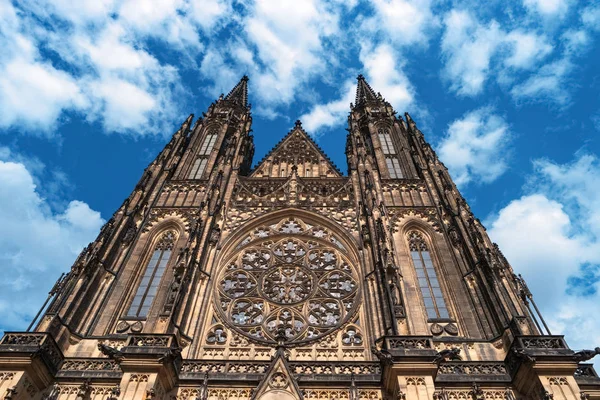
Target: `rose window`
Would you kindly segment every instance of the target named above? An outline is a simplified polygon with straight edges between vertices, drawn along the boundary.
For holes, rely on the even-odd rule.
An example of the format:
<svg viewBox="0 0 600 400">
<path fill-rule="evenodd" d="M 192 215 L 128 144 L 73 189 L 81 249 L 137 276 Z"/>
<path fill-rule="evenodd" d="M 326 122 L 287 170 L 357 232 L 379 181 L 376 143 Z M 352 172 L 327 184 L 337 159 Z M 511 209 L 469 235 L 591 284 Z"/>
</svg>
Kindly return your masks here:
<svg viewBox="0 0 600 400">
<path fill-rule="evenodd" d="M 231 328 L 254 340 L 274 344 L 277 336 L 284 333 L 290 343 L 301 343 L 319 339 L 339 328 L 352 317 L 357 307 L 359 292 L 357 275 L 348 258 L 335 244 L 303 230 L 303 226 L 297 224 L 292 220 L 287 220 L 277 228 L 278 235 L 285 234 L 285 238 L 278 239 L 256 234 L 253 241 L 238 247 L 239 251 L 227 260 L 218 280 L 216 304 L 223 318 Z"/>
</svg>

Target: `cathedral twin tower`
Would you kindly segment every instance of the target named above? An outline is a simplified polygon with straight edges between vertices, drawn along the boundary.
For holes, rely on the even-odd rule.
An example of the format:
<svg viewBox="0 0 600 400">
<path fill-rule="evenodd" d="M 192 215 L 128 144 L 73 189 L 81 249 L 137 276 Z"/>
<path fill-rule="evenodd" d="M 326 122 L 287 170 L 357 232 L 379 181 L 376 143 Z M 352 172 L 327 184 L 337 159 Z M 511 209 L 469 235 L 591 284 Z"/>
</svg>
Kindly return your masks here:
<svg viewBox="0 0 600 400">
<path fill-rule="evenodd" d="M 135 189 L 51 291 L 48 304 L 33 331 L 6 332 L 0 343 L 0 395 L 4 399 L 181 399 L 185 400 L 314 399 L 437 399 L 600 399 L 600 380 L 588 361 L 596 352 L 570 350 L 562 337 L 550 334 L 523 280 L 515 273 L 460 194 L 445 168 L 408 114 L 403 118 L 359 76 L 355 103 L 350 108 L 346 149 L 348 173 L 342 174 L 298 123 L 255 167 L 251 168 L 254 150 L 246 77 L 194 122 L 191 115 L 146 170 Z"/>
</svg>

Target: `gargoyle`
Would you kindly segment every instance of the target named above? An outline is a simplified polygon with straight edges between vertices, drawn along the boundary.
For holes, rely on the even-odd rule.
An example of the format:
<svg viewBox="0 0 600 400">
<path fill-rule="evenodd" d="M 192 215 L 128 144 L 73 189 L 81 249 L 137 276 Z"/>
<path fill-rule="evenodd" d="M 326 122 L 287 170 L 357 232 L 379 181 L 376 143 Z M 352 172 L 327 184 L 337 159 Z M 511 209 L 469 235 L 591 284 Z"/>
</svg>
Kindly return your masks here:
<svg viewBox="0 0 600 400">
<path fill-rule="evenodd" d="M 525 362 L 526 363 L 533 363 L 537 360 L 532 355 L 528 354 L 525 350 L 521 349 L 516 349 L 516 348 L 511 352 L 519 359 Z"/>
<path fill-rule="evenodd" d="M 106 345 L 99 343 L 98 345 L 98 349 L 99 349 L 101 353 L 118 363 L 122 361 L 123 357 L 124 357 L 122 352 L 116 349 Z"/>
<path fill-rule="evenodd" d="M 393 359 L 392 355 L 388 352 L 384 350 L 378 350 L 374 345 L 371 349 L 372 353 L 382 362 L 385 364 L 391 364 L 393 363 Z"/>
<path fill-rule="evenodd" d="M 580 362 L 587 361 L 593 358 L 597 355 L 600 354 L 600 347 L 597 347 L 593 350 L 582 350 L 577 352 L 573 354 L 573 358 L 576 362 Z"/>
<path fill-rule="evenodd" d="M 451 349 L 446 349 L 439 352 L 437 354 L 433 361 L 433 362 L 438 364 L 444 361 L 460 361 L 461 359 L 460 355 L 459 355 L 461 351 L 459 348 L 455 348 Z"/>
<path fill-rule="evenodd" d="M 157 360 L 163 363 L 167 363 L 172 362 L 178 358 L 179 358 L 182 350 L 182 349 L 178 347 L 176 348 L 171 348 L 165 352 L 163 356 Z"/>
</svg>

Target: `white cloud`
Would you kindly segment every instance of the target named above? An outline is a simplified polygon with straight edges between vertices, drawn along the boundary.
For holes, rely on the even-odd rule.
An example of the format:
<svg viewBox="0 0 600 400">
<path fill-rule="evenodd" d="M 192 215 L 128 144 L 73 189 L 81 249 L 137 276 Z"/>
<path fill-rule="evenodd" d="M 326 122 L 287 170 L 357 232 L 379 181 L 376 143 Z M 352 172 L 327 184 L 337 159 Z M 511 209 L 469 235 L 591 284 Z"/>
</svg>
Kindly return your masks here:
<svg viewBox="0 0 600 400">
<path fill-rule="evenodd" d="M 414 89 L 403 71 L 403 64 L 399 61 L 400 57 L 390 45 L 382 44 L 372 50 L 368 44 L 363 44 L 360 55 L 360 59 L 363 64 L 366 77 L 372 88 L 384 94 L 387 101 L 397 110 L 405 110 L 414 100 Z M 313 134 L 320 134 L 319 129 L 343 125 L 350 110 L 350 103 L 355 102 L 356 82 L 348 79 L 343 85 L 340 98 L 323 104 L 316 105 L 307 113 L 300 117 L 305 128 Z"/>
<path fill-rule="evenodd" d="M 545 100 L 551 103 L 555 103 L 560 105 L 564 105 L 568 103 L 570 99 L 570 93 L 565 86 L 566 81 L 574 66 L 569 59 L 564 58 L 545 65 L 540 68 L 538 72 L 527 79 L 523 82 L 514 86 L 511 90 L 511 95 L 518 100 L 529 100 L 536 101 Z"/>
<path fill-rule="evenodd" d="M 597 157 L 583 154 L 570 164 L 559 164 L 546 160 L 538 160 L 534 162 L 535 171 L 528 189 L 529 193 L 511 202 L 494 217 L 489 230 L 490 237 L 497 242 L 517 273 L 523 274 L 541 310 L 553 333 L 564 334 L 571 347 L 577 349 L 595 347 L 600 341 L 600 312 L 598 308 L 600 301 L 599 267 L 600 263 L 600 195 L 597 190 L 600 185 L 600 162 Z"/>
<path fill-rule="evenodd" d="M 516 72 L 520 70 L 532 69 L 541 61 L 552 52 L 553 48 L 548 42 L 547 38 L 532 31 L 526 31 L 519 29 L 507 31 L 503 29 L 497 21 L 493 20 L 486 24 L 481 23 L 473 15 L 466 11 L 452 10 L 445 16 L 444 21 L 445 30 L 442 39 L 442 53 L 445 63 L 443 75 L 450 83 L 450 88 L 458 94 L 465 96 L 474 96 L 480 94 L 490 77 L 494 77 L 503 83 L 512 81 Z"/>
<path fill-rule="evenodd" d="M 584 25 L 588 28 L 594 30 L 600 30 L 600 5 L 591 5 L 581 10 L 581 18 Z"/>
<path fill-rule="evenodd" d="M 254 79 L 257 86 L 262 89 L 256 95 L 268 106 L 274 104 L 289 104 L 295 96 L 297 88 L 312 77 L 323 73 L 330 57 L 325 52 L 325 39 L 339 32 L 338 14 L 332 6 L 315 0 L 305 1 L 286 0 L 277 2 L 272 2 L 265 0 L 257 0 L 252 8 L 250 16 L 243 21 L 248 41 L 256 50 L 256 59 L 258 70 Z"/>
<path fill-rule="evenodd" d="M 473 181 L 477 183 L 489 183 L 495 180 L 507 170 L 508 145 L 511 138 L 508 125 L 503 118 L 495 114 L 491 108 L 487 107 L 469 112 L 460 119 L 450 123 L 447 131 L 438 148 L 440 159 L 444 161 L 457 185 L 463 186 Z"/>
<path fill-rule="evenodd" d="M 363 25 L 363 29 L 375 32 L 382 30 L 385 34 L 385 42 L 392 42 L 397 45 L 426 44 L 430 37 L 437 27 L 438 21 L 431 9 L 431 0 L 372 0 L 371 5 L 375 10 L 375 16 L 366 20 Z"/>
<path fill-rule="evenodd" d="M 569 0 L 523 0 L 524 6 L 530 11 L 536 13 L 545 17 L 561 16 L 565 14 L 569 7 Z"/>
<path fill-rule="evenodd" d="M 341 98 L 330 102 L 314 106 L 311 111 L 301 116 L 300 119 L 303 123 L 303 127 L 311 134 L 316 135 L 321 134 L 320 130 L 324 128 L 329 128 L 343 124 L 345 118 L 348 114 L 350 110 L 350 103 L 355 102 L 356 82 L 352 80 L 347 80 L 343 86 Z"/>
<path fill-rule="evenodd" d="M 50 287 L 62 271 L 67 271 L 82 247 L 94 238 L 103 222 L 98 212 L 92 210 L 86 203 L 79 201 L 71 201 L 63 212 L 55 212 L 40 194 L 34 183 L 34 179 L 23 163 L 11 161 L 0 161 L 0 185 L 3 189 L 0 193 L 0 263 L 2 267 L 3 278 L 0 284 L 0 313 L 2 317 L 2 325 L 0 329 L 24 329 L 44 300 Z M 9 153 L 3 151 L 4 157 Z"/>
<path fill-rule="evenodd" d="M 497 22 L 493 21 L 486 26 L 480 25 L 468 12 L 453 10 L 444 17 L 445 30 L 442 40 L 442 52 L 446 60 L 445 73 L 451 83 L 451 89 L 462 95 L 474 95 L 480 92 L 489 72 L 491 58 L 502 40 L 503 35 Z"/>
<path fill-rule="evenodd" d="M 189 4 L 190 9 L 190 13 L 192 16 L 194 21 L 205 31 L 209 31 L 211 30 L 233 12 L 232 7 L 231 0 L 191 0 Z"/>
<path fill-rule="evenodd" d="M 509 67 L 520 68 L 530 68 L 537 62 L 549 54 L 553 49 L 544 36 L 537 35 L 530 32 L 513 31 L 506 35 L 505 41 L 510 44 L 510 56 L 504 60 L 505 65 Z"/>
<path fill-rule="evenodd" d="M 149 113 L 157 108 L 157 103 L 151 94 L 135 85 L 120 79 L 109 78 L 107 79 L 91 81 L 88 88 L 95 98 L 94 102 L 97 109 L 97 113 L 102 116 L 102 121 L 107 131 L 121 131 L 138 128 L 139 130 L 138 134 L 144 134 L 150 126 L 146 126 L 150 121 Z"/>
<path fill-rule="evenodd" d="M 125 0 L 119 10 L 119 22 L 130 29 L 134 29 L 138 35 L 144 35 L 156 37 L 172 45 L 184 47 L 189 46 L 199 48 L 201 44 L 199 36 L 197 32 L 186 16 L 185 12 L 189 6 L 185 0 L 163 0 L 159 1 L 147 0 Z M 210 20 L 207 14 L 205 23 L 209 23 Z M 213 16 L 218 18 L 218 14 Z"/>
<path fill-rule="evenodd" d="M 22 123 L 33 128 L 40 128 L 43 132 L 53 128 L 59 117 L 64 110 L 79 110 L 87 104 L 87 100 L 82 93 L 76 81 L 68 74 L 55 68 L 49 64 L 16 58 L 0 69 L 0 127 L 7 127 Z"/>
<path fill-rule="evenodd" d="M 403 71 L 404 64 L 401 60 L 401 57 L 390 45 L 382 44 L 371 50 L 368 46 L 364 46 L 360 54 L 360 59 L 364 66 L 367 77 L 372 88 L 385 96 L 386 100 L 390 102 L 396 110 L 404 110 L 411 104 L 414 99 L 414 89 L 407 77 Z"/>
</svg>

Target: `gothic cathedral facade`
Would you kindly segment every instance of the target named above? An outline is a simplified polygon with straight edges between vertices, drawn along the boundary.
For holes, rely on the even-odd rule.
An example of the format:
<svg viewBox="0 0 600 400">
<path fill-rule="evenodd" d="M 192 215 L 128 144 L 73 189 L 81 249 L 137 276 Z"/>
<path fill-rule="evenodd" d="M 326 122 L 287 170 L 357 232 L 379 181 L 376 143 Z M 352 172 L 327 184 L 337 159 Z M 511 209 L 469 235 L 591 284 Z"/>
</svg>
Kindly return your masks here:
<svg viewBox="0 0 600 400">
<path fill-rule="evenodd" d="M 346 150 L 348 169 L 344 176 L 296 121 L 294 128 L 252 169 L 254 148 L 246 77 L 194 122 L 191 115 L 146 170 L 134 190 L 52 290 L 38 322 L 25 332 L 6 332 L 0 343 L 0 394 L 3 399 L 136 400 L 165 399 L 197 400 L 404 399 L 413 400 L 504 399 L 563 400 L 600 399 L 600 380 L 589 361 L 599 350 L 571 351 L 562 336 L 550 334 L 523 280 L 515 273 L 460 194 L 445 168 L 409 115 L 400 118 L 388 103 L 359 75 L 355 103 L 350 105 Z"/>
</svg>

